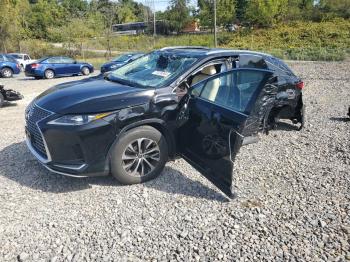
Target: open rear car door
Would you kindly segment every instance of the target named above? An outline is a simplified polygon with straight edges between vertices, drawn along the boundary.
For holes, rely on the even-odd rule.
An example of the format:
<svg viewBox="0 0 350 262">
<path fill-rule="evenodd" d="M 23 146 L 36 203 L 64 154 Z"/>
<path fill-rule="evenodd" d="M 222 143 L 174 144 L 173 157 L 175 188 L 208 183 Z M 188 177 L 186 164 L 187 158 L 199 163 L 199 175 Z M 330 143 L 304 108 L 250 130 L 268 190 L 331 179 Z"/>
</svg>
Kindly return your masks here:
<svg viewBox="0 0 350 262">
<path fill-rule="evenodd" d="M 252 143 L 258 140 L 257 134 L 267 111 L 276 94 L 276 88 L 273 84 L 272 72 L 264 69 L 233 69 L 233 70 L 216 75 L 191 87 L 188 94 L 181 101 L 177 119 L 181 124 L 178 135 L 181 156 L 229 197 L 233 197 L 232 183 L 233 179 L 233 162 L 241 146 L 248 143 Z"/>
</svg>

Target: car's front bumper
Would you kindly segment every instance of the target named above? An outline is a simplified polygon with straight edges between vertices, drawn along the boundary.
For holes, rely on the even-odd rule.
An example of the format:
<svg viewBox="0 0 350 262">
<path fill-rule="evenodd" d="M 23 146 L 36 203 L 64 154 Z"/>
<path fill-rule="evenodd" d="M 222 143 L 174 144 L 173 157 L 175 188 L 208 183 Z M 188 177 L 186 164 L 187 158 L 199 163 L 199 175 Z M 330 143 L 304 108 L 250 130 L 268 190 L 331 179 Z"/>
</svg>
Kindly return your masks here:
<svg viewBox="0 0 350 262">
<path fill-rule="evenodd" d="M 101 119 L 82 126 L 58 126 L 47 124 L 48 120 L 49 121 L 58 117 L 53 114 L 33 124 L 27 118 L 26 137 L 26 143 L 31 153 L 49 170 L 59 174 L 77 177 L 109 175 L 109 165 L 108 156 L 109 150 L 116 138 L 115 125 L 112 117 L 108 121 Z"/>
</svg>

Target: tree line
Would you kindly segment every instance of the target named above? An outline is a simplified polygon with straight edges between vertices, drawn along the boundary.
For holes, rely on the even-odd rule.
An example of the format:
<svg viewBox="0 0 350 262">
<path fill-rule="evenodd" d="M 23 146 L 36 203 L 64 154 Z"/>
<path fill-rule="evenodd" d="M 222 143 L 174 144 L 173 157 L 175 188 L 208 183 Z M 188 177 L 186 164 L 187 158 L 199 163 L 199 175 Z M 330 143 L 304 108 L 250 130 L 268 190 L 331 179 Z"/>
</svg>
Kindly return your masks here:
<svg viewBox="0 0 350 262">
<path fill-rule="evenodd" d="M 112 24 L 121 23 L 153 20 L 153 14 L 150 8 L 141 3 L 130 0 L 121 0 L 115 1 L 105 0 L 0 0 L 0 49 L 4 51 L 10 48 L 17 49 L 21 41 L 29 39 L 40 39 L 51 42 L 82 43 L 84 39 L 102 36 L 110 36 Z M 336 17 L 350 18 L 350 0 L 217 0 L 217 25 L 222 26 L 230 24 L 240 24 L 252 27 L 272 27 L 278 24 L 293 21 L 319 21 L 330 20 Z M 188 22 L 197 19 L 201 25 L 209 28 L 213 26 L 213 0 L 198 0 L 196 6 L 191 6 L 188 0 L 170 0 L 168 8 L 164 11 L 156 13 L 156 19 L 167 21 L 173 31 L 180 32 Z"/>
</svg>

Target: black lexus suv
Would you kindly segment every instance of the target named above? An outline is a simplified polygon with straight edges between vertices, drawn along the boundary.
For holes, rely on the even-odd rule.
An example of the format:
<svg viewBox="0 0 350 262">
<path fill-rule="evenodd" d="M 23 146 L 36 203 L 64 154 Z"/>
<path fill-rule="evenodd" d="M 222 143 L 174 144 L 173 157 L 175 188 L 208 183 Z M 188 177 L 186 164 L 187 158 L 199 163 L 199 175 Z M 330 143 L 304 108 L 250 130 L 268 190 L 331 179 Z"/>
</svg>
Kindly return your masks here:
<svg viewBox="0 0 350 262">
<path fill-rule="evenodd" d="M 27 144 L 34 156 L 50 171 L 65 175 L 81 177 L 107 175 L 111 174 L 120 182 L 126 184 L 140 183 L 151 179 L 160 174 L 167 160 L 181 156 L 227 195 L 232 198 L 233 162 L 241 146 L 258 141 L 258 133 L 272 129 L 279 119 L 286 119 L 303 127 L 304 113 L 302 97 L 303 82 L 280 60 L 268 54 L 240 50 L 214 49 L 199 47 L 169 47 L 152 52 L 102 77 L 97 77 L 58 85 L 44 92 L 33 100 L 25 112 Z"/>
</svg>

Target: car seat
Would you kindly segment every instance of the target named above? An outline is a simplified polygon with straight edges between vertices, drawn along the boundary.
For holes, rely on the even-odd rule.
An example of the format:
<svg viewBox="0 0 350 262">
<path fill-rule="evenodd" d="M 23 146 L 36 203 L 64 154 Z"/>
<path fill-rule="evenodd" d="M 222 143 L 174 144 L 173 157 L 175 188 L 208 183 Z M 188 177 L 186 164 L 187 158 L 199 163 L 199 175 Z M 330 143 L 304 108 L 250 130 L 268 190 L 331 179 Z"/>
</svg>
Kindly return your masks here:
<svg viewBox="0 0 350 262">
<path fill-rule="evenodd" d="M 215 101 L 216 96 L 218 92 L 220 84 L 220 80 L 219 79 L 215 79 L 213 80 L 208 82 L 205 87 L 201 96 L 211 101 Z M 192 84 L 193 85 L 201 81 L 206 79 L 211 76 L 216 74 L 217 73 L 216 69 L 214 65 L 213 65 L 205 67 L 201 70 L 202 71 L 193 77 L 191 85 Z"/>
</svg>

